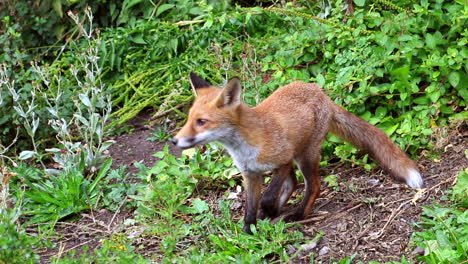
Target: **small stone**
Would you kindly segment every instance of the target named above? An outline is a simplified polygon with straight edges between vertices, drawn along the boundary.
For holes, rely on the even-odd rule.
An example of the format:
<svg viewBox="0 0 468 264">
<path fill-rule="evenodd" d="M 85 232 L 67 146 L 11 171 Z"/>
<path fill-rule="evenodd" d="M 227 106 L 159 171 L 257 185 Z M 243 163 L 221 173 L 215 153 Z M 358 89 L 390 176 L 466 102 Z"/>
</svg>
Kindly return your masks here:
<svg viewBox="0 0 468 264">
<path fill-rule="evenodd" d="M 295 247 L 291 245 L 288 245 L 287 247 L 287 251 L 288 255 L 292 255 L 293 254 L 297 251 Z"/>
<path fill-rule="evenodd" d="M 241 201 L 238 200 L 237 199 L 231 207 L 231 209 L 236 210 L 242 207 L 242 205 L 243 205 Z"/>
<path fill-rule="evenodd" d="M 421 247 L 417 246 L 412 252 L 413 255 L 418 255 L 420 256 L 424 254 L 425 253 L 425 249 Z"/>
<path fill-rule="evenodd" d="M 379 182 L 379 180 L 377 179 L 371 179 L 367 181 L 369 184 L 378 184 Z"/>
<path fill-rule="evenodd" d="M 330 249 L 328 246 L 324 246 L 321 250 L 320 248 L 319 254 L 318 252 L 319 256 L 321 256 L 325 255 L 329 253 Z"/>
<path fill-rule="evenodd" d="M 345 232 L 347 229 L 347 223 L 339 223 L 337 226 L 337 230 L 340 232 Z"/>
<path fill-rule="evenodd" d="M 309 251 L 313 249 L 317 246 L 317 243 L 313 241 L 311 242 L 310 243 L 301 245 L 301 249 L 305 251 Z"/>
</svg>

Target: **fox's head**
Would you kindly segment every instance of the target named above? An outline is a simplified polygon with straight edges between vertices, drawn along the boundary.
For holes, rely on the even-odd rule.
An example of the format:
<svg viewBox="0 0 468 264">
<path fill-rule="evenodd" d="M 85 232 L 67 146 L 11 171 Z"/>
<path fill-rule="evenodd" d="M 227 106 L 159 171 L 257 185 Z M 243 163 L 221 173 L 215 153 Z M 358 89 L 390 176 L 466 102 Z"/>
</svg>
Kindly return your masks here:
<svg viewBox="0 0 468 264">
<path fill-rule="evenodd" d="M 239 108 L 243 103 L 241 97 L 241 84 L 237 77 L 232 78 L 224 87 L 216 87 L 212 85 L 192 72 L 190 75 L 190 82 L 196 98 L 189 112 L 188 118 L 186 123 L 171 141 L 179 147 L 184 149 L 214 141 L 222 141 L 227 140 L 233 136 L 234 126 L 238 120 Z"/>
</svg>

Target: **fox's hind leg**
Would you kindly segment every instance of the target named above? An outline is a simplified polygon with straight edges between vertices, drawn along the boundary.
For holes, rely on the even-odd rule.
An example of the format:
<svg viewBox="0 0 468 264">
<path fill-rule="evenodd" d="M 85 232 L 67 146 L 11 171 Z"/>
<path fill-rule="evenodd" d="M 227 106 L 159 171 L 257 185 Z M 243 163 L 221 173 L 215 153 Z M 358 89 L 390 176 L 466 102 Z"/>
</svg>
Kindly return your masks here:
<svg viewBox="0 0 468 264">
<path fill-rule="evenodd" d="M 300 169 L 304 176 L 305 186 L 305 193 L 303 199 L 297 207 L 293 209 L 291 213 L 286 216 L 286 220 L 290 221 L 294 221 L 303 219 L 309 215 L 316 200 L 320 193 L 320 183 L 319 166 L 320 156 L 318 152 L 306 158 L 298 161 Z"/>
<path fill-rule="evenodd" d="M 293 170 L 293 166 L 292 162 L 277 168 L 273 173 L 271 181 L 267 189 L 262 197 L 261 203 L 262 213 L 262 218 L 267 217 L 271 218 L 276 217 L 279 213 L 281 208 L 287 201 L 294 190 L 295 190 L 297 181 Z"/>
<path fill-rule="evenodd" d="M 320 193 L 320 183 L 321 181 L 319 173 L 319 168 L 321 144 L 327 132 L 325 127 L 321 127 L 321 131 L 317 129 L 304 150 L 295 159 L 304 177 L 305 191 L 303 199 L 298 206 L 285 215 L 285 219 L 288 221 L 293 221 L 303 219 L 309 215 L 316 200 Z"/>
</svg>

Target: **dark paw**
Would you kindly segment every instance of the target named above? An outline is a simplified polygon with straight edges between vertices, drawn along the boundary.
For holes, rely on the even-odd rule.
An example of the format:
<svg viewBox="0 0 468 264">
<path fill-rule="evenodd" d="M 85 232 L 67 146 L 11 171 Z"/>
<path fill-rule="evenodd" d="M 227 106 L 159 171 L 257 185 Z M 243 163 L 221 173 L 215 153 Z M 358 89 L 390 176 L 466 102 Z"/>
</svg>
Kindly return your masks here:
<svg viewBox="0 0 468 264">
<path fill-rule="evenodd" d="M 272 219 L 278 216 L 279 214 L 280 213 L 276 210 L 266 209 L 262 208 L 259 213 L 259 219 L 265 219 L 267 218 Z"/>
<path fill-rule="evenodd" d="M 243 232 L 248 234 L 251 235 L 253 234 L 250 227 L 250 224 L 245 224 L 242 229 Z"/>
<path fill-rule="evenodd" d="M 283 214 L 282 217 L 283 218 L 285 222 L 293 222 L 302 220 L 305 218 L 303 212 L 302 208 L 295 208 L 293 209 L 288 211 Z"/>
</svg>

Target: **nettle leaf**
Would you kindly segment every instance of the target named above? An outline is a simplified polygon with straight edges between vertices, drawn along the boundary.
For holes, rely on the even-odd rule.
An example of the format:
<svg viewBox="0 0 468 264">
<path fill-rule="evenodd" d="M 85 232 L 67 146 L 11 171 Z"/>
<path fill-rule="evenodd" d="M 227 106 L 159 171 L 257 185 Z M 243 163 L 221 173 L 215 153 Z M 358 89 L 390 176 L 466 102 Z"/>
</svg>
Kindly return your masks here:
<svg viewBox="0 0 468 264">
<path fill-rule="evenodd" d="M 427 47 L 431 49 L 435 49 L 438 44 L 443 44 L 447 42 L 447 40 L 445 40 L 442 34 L 438 31 L 433 34 L 427 33 L 425 39 Z"/>
<path fill-rule="evenodd" d="M 361 7 L 365 5 L 365 0 L 355 0 L 353 1 L 357 6 Z"/>
<path fill-rule="evenodd" d="M 324 87 L 325 83 L 325 79 L 322 74 L 318 73 L 320 74 L 317 74 L 316 79 L 317 83 L 320 87 Z"/>
<path fill-rule="evenodd" d="M 196 198 L 197 199 L 194 199 L 192 203 L 192 207 L 194 210 L 194 212 L 199 213 L 199 214 L 205 212 L 209 210 L 209 208 L 208 204 L 204 201 L 200 199 Z"/>
<path fill-rule="evenodd" d="M 409 66 L 405 66 L 393 70 L 391 73 L 395 78 L 403 82 L 408 82 L 409 70 Z"/>
<path fill-rule="evenodd" d="M 163 4 L 161 5 L 160 5 L 156 12 L 155 16 L 157 17 L 162 13 L 174 7 L 176 5 L 172 4 Z"/>
<path fill-rule="evenodd" d="M 386 116 L 387 112 L 387 108 L 385 107 L 379 106 L 376 110 L 375 115 L 378 117 L 382 118 Z"/>
<path fill-rule="evenodd" d="M 399 124 L 396 124 L 396 125 L 389 127 L 385 129 L 384 130 L 385 133 L 389 136 L 393 134 L 396 130 L 398 128 Z"/>
<path fill-rule="evenodd" d="M 435 91 L 433 92 L 429 95 L 429 96 L 432 102 L 436 102 L 440 97 L 440 91 Z"/>
<path fill-rule="evenodd" d="M 457 87 L 459 83 L 460 79 L 460 74 L 457 72 L 451 72 L 448 77 L 449 82 L 453 87 Z"/>
</svg>

